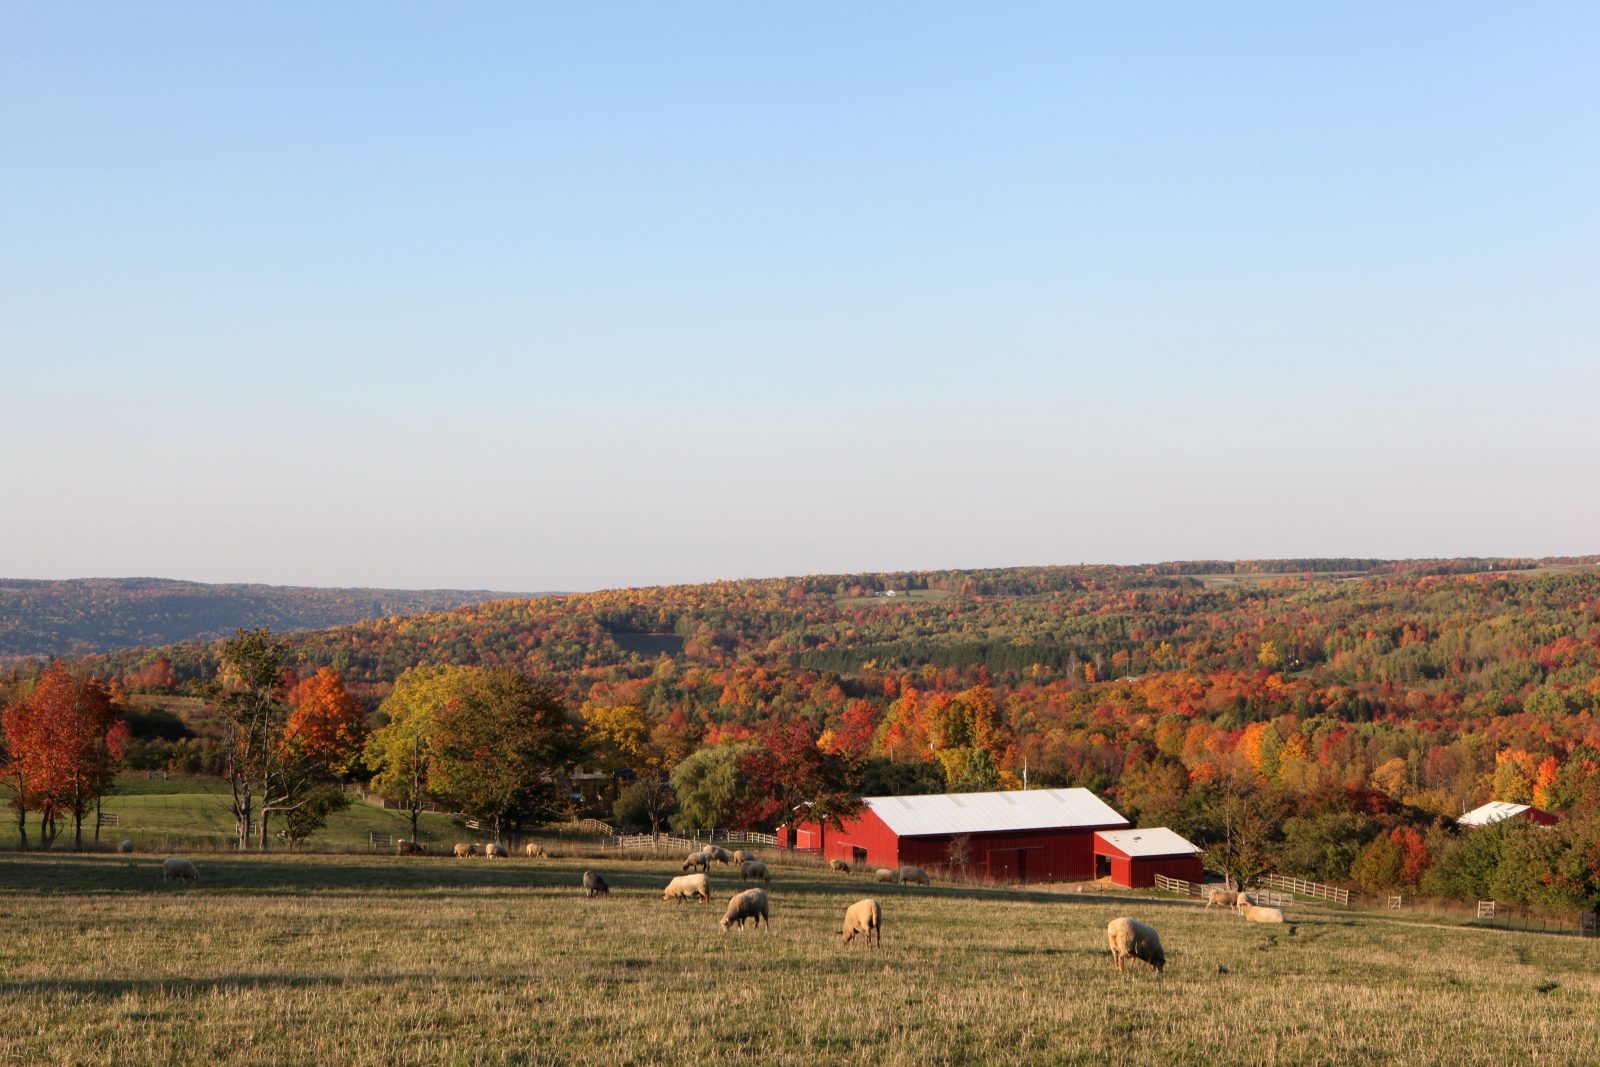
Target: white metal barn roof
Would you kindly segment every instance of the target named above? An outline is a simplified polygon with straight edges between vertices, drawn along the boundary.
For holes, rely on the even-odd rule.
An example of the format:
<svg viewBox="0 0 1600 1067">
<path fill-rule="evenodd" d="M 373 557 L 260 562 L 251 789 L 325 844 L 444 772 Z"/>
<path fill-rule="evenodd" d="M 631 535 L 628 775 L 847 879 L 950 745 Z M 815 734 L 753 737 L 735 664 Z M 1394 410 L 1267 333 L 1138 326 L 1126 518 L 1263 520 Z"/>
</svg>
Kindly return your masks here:
<svg viewBox="0 0 1600 1067">
<path fill-rule="evenodd" d="M 1128 821 L 1087 788 L 877 797 L 864 798 L 865 804 L 898 836 L 918 836 L 1062 828 L 1082 828 L 1124 824 Z"/>
<path fill-rule="evenodd" d="M 1095 835 L 1130 857 L 1145 857 L 1198 854 L 1200 848 L 1168 828 L 1162 827 L 1127 830 L 1099 831 Z"/>
<path fill-rule="evenodd" d="M 1483 826 L 1516 816 L 1528 810 L 1531 805 L 1497 801 L 1492 801 L 1461 816 L 1458 820 L 1458 825 L 1469 826 Z"/>
</svg>

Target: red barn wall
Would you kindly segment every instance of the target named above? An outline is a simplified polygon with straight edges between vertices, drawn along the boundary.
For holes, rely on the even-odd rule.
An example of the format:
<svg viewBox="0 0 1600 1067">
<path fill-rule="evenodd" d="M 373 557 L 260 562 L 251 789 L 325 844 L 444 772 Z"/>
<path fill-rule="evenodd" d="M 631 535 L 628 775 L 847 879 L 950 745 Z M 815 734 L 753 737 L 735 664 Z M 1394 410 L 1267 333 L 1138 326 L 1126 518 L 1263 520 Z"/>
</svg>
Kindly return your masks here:
<svg viewBox="0 0 1600 1067">
<path fill-rule="evenodd" d="M 1124 828 L 1126 822 L 1112 826 L 968 834 L 967 859 L 969 873 L 1004 881 L 1054 881 L 1085 880 L 1094 877 L 1094 830 Z M 949 870 L 951 834 L 900 838 L 870 809 L 856 818 L 844 820 L 844 830 L 829 829 L 823 836 L 814 822 L 801 823 L 795 833 L 795 847 L 822 848 L 825 859 L 842 859 L 853 864 L 862 862 L 855 849 L 866 850 L 866 866 L 892 868 L 907 864 L 935 870 Z"/>
<path fill-rule="evenodd" d="M 1128 881 L 1117 879 L 1119 883 L 1134 888 L 1154 887 L 1156 874 L 1191 882 L 1203 882 L 1203 864 L 1197 855 L 1161 857 L 1139 857 L 1128 861 Z M 1113 860 L 1114 877 L 1117 863 Z"/>
</svg>

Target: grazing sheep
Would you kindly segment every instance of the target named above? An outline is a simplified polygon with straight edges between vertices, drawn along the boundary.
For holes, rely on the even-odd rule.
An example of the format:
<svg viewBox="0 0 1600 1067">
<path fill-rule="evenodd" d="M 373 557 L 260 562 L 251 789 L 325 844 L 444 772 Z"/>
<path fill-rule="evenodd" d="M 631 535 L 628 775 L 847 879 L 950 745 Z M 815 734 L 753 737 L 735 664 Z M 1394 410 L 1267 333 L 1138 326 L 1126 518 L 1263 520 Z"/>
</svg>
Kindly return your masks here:
<svg viewBox="0 0 1600 1067">
<path fill-rule="evenodd" d="M 757 860 L 749 860 L 741 864 L 741 880 L 758 880 L 770 883 L 771 876 L 764 862 Z"/>
<path fill-rule="evenodd" d="M 548 859 L 549 855 L 542 845 L 538 843 L 528 843 L 525 849 L 527 857 L 534 858 Z"/>
<path fill-rule="evenodd" d="M 401 855 L 424 854 L 426 850 L 425 846 L 420 842 L 409 840 L 400 840 L 396 842 L 396 854 Z"/>
<path fill-rule="evenodd" d="M 880 868 L 875 871 L 875 882 L 882 883 L 894 884 L 899 882 L 900 876 L 899 871 Z"/>
<path fill-rule="evenodd" d="M 454 847 L 453 855 L 458 858 L 471 857 L 474 853 L 476 846 L 457 842 Z"/>
<path fill-rule="evenodd" d="M 838 859 L 829 860 L 829 868 L 834 871 L 847 874 L 851 873 L 851 867 L 848 862 Z"/>
<path fill-rule="evenodd" d="M 498 843 L 490 843 L 485 846 L 485 856 L 492 858 L 509 858 L 509 852 L 506 847 Z"/>
<path fill-rule="evenodd" d="M 742 931 L 746 919 L 753 919 L 755 926 L 759 929 L 764 921 L 770 932 L 769 900 L 766 891 L 760 888 L 751 888 L 733 896 L 724 915 L 720 921 L 721 928 L 726 933 L 731 924 L 737 924 Z"/>
<path fill-rule="evenodd" d="M 1236 907 L 1241 891 L 1218 889 L 1214 888 L 1209 891 L 1205 907 L 1207 911 L 1214 906 L 1221 907 L 1225 909 L 1232 909 Z"/>
<path fill-rule="evenodd" d="M 663 901 L 675 899 L 681 901 L 685 899 L 696 899 L 700 902 L 708 903 L 710 898 L 708 877 L 703 873 L 698 873 L 678 876 L 672 879 L 664 890 L 662 896 Z"/>
<path fill-rule="evenodd" d="M 116 851 L 123 854 L 132 853 L 134 850 L 134 844 L 132 840 L 122 840 L 116 847 Z"/>
<path fill-rule="evenodd" d="M 1123 973 L 1123 961 L 1130 958 L 1142 960 L 1154 968 L 1158 975 L 1162 973 L 1166 962 L 1164 952 L 1158 935 L 1154 929 L 1144 924 L 1124 917 L 1111 920 L 1107 927 L 1108 944 L 1119 973 Z"/>
<path fill-rule="evenodd" d="M 688 854 L 680 870 L 687 872 L 692 869 L 709 870 L 710 857 L 702 852 Z"/>
<path fill-rule="evenodd" d="M 703 852 L 708 858 L 724 865 L 728 865 L 733 861 L 733 855 L 726 850 L 718 846 L 708 844 L 704 847 Z"/>
<path fill-rule="evenodd" d="M 903 883 L 919 884 L 927 887 L 931 884 L 928 874 L 919 867 L 906 865 L 901 867 L 898 873 L 898 881 Z"/>
<path fill-rule="evenodd" d="M 732 862 L 742 865 L 747 860 L 757 859 L 756 854 L 752 851 L 739 849 L 732 852 Z"/>
<path fill-rule="evenodd" d="M 192 883 L 196 883 L 201 879 L 196 867 L 191 860 L 184 858 L 166 858 L 162 864 L 162 877 L 165 882 L 185 881 Z"/>
<path fill-rule="evenodd" d="M 582 877 L 582 884 L 586 892 L 586 896 L 609 895 L 609 887 L 603 878 L 595 872 L 586 870 Z"/>
<path fill-rule="evenodd" d="M 1251 906 L 1241 912 L 1245 920 L 1249 922 L 1268 923 L 1285 923 L 1284 912 L 1278 908 Z"/>
<path fill-rule="evenodd" d="M 881 947 L 882 910 L 879 902 L 871 898 L 865 898 L 848 907 L 841 932 L 843 944 L 848 945 L 858 933 L 864 934 L 866 944 L 873 945 L 876 933 L 876 945 Z"/>
</svg>

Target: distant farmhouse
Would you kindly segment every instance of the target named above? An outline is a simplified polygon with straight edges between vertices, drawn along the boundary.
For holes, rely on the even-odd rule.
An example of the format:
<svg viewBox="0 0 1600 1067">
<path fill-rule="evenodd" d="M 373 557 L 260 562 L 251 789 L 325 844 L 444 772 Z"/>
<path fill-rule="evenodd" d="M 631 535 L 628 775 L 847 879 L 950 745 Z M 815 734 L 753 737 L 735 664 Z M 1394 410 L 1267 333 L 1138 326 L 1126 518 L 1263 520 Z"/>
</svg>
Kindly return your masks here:
<svg viewBox="0 0 1600 1067">
<path fill-rule="evenodd" d="M 1087 788 L 867 797 L 860 815 L 843 820 L 843 830 L 825 829 L 810 819 L 779 830 L 779 847 L 821 851 L 823 859 L 842 859 L 854 865 L 887 868 L 914 865 L 941 872 L 960 872 L 996 880 L 1022 882 L 1071 881 L 1108 877 L 1122 886 L 1152 885 L 1156 873 L 1197 881 L 1202 877 L 1199 849 L 1166 828 L 1131 830 L 1127 820 Z"/>
<path fill-rule="evenodd" d="M 1514 819 L 1550 827 L 1559 822 L 1559 816 L 1530 805 L 1498 801 L 1491 801 L 1461 816 L 1457 821 L 1458 825 L 1467 828 L 1486 826 L 1509 819 Z"/>
</svg>

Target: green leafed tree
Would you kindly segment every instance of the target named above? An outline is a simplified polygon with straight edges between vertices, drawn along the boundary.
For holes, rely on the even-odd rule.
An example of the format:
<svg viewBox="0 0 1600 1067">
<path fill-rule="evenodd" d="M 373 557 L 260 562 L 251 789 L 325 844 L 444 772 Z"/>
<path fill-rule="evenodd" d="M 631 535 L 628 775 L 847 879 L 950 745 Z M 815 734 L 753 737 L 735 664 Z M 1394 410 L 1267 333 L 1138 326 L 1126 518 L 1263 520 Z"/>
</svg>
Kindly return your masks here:
<svg viewBox="0 0 1600 1067">
<path fill-rule="evenodd" d="M 461 812 L 493 827 L 497 836 L 510 828 L 540 824 L 558 817 L 568 811 L 569 770 L 582 754 L 581 736 L 556 684 L 545 680 L 534 680 L 511 668 L 475 670 L 463 694 L 436 710 L 429 773 L 430 790 Z"/>
</svg>

